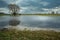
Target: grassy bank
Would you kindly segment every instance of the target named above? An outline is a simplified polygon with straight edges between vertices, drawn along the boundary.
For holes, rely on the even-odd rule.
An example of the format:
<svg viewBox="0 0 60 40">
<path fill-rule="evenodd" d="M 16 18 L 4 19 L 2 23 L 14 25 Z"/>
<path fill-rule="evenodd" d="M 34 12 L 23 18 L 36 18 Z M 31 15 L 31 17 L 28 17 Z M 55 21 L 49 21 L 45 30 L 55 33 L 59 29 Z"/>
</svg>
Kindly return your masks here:
<svg viewBox="0 0 60 40">
<path fill-rule="evenodd" d="M 35 16 L 33 15 L 42 16 L 60 16 L 60 14 L 18 14 L 15 16 L 22 16 L 20 15 L 25 16 L 32 16 L 30 15 Z M 6 15 L 13 16 L 12 14 L 11 14 L 0 14 L 0 16 L 6 16 L 4 15 L 8 16 Z"/>
<path fill-rule="evenodd" d="M 20 31 L 13 29 L 9 30 L 0 30 L 0 40 L 60 40 L 60 32 L 50 31 L 45 31 L 41 30 L 37 31 L 36 29 L 36 31 L 24 30 L 23 31 L 19 30 Z"/>
<path fill-rule="evenodd" d="M 0 14 L 0 16 L 10 16 L 10 14 Z"/>
<path fill-rule="evenodd" d="M 33 15 L 42 16 L 60 16 L 60 14 L 18 14 L 21 15 L 32 15 L 35 16 Z"/>
</svg>

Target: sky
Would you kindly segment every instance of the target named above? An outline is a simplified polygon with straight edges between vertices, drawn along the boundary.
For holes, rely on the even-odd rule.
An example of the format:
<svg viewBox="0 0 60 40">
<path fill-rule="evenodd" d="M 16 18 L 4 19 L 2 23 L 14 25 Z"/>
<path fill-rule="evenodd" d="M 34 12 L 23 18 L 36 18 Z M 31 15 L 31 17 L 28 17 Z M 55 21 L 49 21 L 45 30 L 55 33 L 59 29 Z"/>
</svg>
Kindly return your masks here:
<svg viewBox="0 0 60 40">
<path fill-rule="evenodd" d="M 49 13 L 53 11 L 55 12 L 59 12 L 60 14 L 60 0 L 0 0 L 0 12 L 10 13 L 9 12 L 8 5 L 11 4 L 15 4 L 19 6 L 21 8 L 19 12 L 22 13 Z"/>
</svg>

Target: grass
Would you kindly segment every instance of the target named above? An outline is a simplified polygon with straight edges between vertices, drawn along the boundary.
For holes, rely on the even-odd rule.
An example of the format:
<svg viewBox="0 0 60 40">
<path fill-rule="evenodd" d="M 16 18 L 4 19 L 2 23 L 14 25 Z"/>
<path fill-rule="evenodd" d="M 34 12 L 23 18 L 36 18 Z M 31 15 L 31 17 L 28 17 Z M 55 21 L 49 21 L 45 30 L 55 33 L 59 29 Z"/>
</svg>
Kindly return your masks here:
<svg viewBox="0 0 60 40">
<path fill-rule="evenodd" d="M 60 14 L 18 14 L 15 16 L 20 16 L 20 15 L 24 16 L 28 16 L 32 15 L 35 16 L 33 15 L 42 16 L 60 16 Z M 0 16 L 9 15 L 10 16 L 14 16 L 11 14 L 0 14 Z"/>
<path fill-rule="evenodd" d="M 46 31 L 40 30 L 33 31 L 27 30 L 22 30 L 24 31 L 14 29 L 11 29 L 7 30 L 0 30 L 0 40 L 60 40 L 60 32 L 50 31 L 44 30 Z"/>
<path fill-rule="evenodd" d="M 43 16 L 60 16 L 60 14 L 19 14 L 22 15 L 32 15 Z"/>
<path fill-rule="evenodd" d="M 0 14 L 0 16 L 10 16 L 10 14 Z"/>
</svg>

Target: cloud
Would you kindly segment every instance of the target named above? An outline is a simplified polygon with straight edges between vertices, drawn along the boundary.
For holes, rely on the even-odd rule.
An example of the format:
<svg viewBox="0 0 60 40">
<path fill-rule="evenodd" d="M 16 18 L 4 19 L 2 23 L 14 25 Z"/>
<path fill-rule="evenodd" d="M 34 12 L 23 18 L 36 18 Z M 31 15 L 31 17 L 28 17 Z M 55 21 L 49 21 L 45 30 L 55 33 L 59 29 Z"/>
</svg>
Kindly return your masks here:
<svg viewBox="0 0 60 40">
<path fill-rule="evenodd" d="M 3 12 L 9 14 L 8 12 L 10 11 L 6 8 L 0 8 L 0 12 Z"/>
<path fill-rule="evenodd" d="M 2 0 L 4 1 L 8 4 L 17 4 L 23 0 Z"/>
<path fill-rule="evenodd" d="M 42 4 L 44 6 L 48 6 L 49 4 L 49 2 L 40 2 L 40 4 Z"/>
<path fill-rule="evenodd" d="M 2 0 L 0 0 L 0 8 L 7 7 L 8 4 L 4 1 Z"/>
<path fill-rule="evenodd" d="M 16 0 L 16 4 L 18 4 L 24 0 Z"/>
<path fill-rule="evenodd" d="M 54 8 L 49 8 L 51 9 L 46 8 L 42 8 L 42 10 L 49 12 L 55 11 L 53 12 L 57 13 L 56 12 L 60 13 L 60 7 L 56 7 Z"/>
<path fill-rule="evenodd" d="M 60 5 L 60 0 L 57 1 L 57 0 L 0 0 L 0 2 L 2 1 L 3 1 L 2 4 L 3 4 L 5 5 L 1 5 L 1 3 L 0 4 L 1 6 L 0 7 L 4 8 L 6 5 L 6 8 L 8 4 L 13 3 L 14 3 L 20 6 L 21 8 L 20 13 L 41 13 L 39 12 L 44 13 L 45 12 L 46 13 L 52 11 L 58 11 L 59 13 L 60 9 L 59 10 L 60 6 L 59 8 Z M 56 8 L 57 6 L 58 8 Z"/>
<path fill-rule="evenodd" d="M 51 13 L 53 10 L 56 14 L 56 12 L 60 13 L 60 7 L 50 8 L 41 8 L 30 6 L 32 7 L 21 7 L 20 11 L 21 9 L 20 13 Z"/>
</svg>

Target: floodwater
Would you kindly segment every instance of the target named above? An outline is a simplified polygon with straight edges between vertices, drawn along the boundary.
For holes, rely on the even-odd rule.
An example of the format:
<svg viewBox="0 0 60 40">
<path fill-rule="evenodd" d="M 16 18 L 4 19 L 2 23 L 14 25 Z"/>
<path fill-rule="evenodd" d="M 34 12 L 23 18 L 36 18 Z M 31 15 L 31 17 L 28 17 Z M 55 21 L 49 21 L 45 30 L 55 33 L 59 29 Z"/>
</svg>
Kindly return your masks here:
<svg viewBox="0 0 60 40">
<path fill-rule="evenodd" d="M 5 28 L 7 26 L 16 26 L 16 28 L 19 24 L 20 27 L 24 27 L 22 26 L 27 27 L 30 28 L 28 27 L 35 28 L 52 28 L 59 29 L 60 31 L 60 16 L 38 16 L 34 15 L 36 16 L 0 16 L 0 28 Z"/>
</svg>

